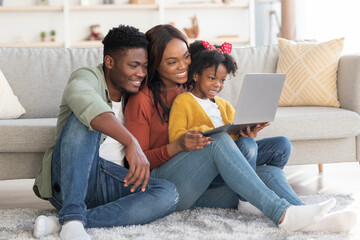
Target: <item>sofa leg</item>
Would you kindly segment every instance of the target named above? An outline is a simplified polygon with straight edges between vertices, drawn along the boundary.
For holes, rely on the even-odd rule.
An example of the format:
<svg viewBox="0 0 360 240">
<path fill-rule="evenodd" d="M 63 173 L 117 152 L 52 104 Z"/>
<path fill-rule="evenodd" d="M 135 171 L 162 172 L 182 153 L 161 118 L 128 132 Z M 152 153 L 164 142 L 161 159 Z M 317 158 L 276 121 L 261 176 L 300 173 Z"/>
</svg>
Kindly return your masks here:
<svg viewBox="0 0 360 240">
<path fill-rule="evenodd" d="M 323 172 L 323 164 L 318 164 L 318 168 L 320 174 L 321 173 Z"/>
</svg>

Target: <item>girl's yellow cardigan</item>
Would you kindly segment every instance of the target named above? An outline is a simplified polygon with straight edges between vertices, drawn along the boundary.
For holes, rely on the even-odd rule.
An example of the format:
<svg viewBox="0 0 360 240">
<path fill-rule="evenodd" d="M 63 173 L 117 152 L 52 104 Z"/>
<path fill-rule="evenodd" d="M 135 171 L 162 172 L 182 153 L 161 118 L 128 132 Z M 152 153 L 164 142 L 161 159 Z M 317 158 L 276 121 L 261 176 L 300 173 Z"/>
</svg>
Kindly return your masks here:
<svg viewBox="0 0 360 240">
<path fill-rule="evenodd" d="M 207 114 L 193 96 L 189 93 L 185 92 L 176 97 L 172 105 L 170 113 L 169 122 L 169 141 L 172 142 L 176 140 L 185 133 L 190 130 L 196 130 L 204 132 L 215 128 L 211 120 Z M 215 97 L 216 103 L 220 110 L 222 119 L 225 125 L 233 122 L 235 111 L 231 104 L 227 101 L 219 97 Z M 230 136 L 235 140 L 239 138 L 239 134 L 235 134 Z"/>
</svg>

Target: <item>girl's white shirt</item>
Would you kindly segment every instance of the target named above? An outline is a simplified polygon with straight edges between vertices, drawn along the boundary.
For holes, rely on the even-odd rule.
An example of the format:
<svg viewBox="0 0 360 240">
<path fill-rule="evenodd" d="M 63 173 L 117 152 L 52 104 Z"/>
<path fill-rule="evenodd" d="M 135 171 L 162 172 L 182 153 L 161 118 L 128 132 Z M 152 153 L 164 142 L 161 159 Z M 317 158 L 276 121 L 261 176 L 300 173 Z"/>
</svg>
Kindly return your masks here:
<svg viewBox="0 0 360 240">
<path fill-rule="evenodd" d="M 215 127 L 215 128 L 218 127 L 225 125 L 221 116 L 221 113 L 216 102 L 213 102 L 209 99 L 202 99 L 197 97 L 190 92 L 190 93 L 194 98 L 200 105 L 211 120 Z"/>
<path fill-rule="evenodd" d="M 119 165 L 124 166 L 125 149 L 123 145 L 114 139 L 108 136 L 105 140 L 100 146 L 99 151 L 99 156 L 102 158 L 115 163 Z M 120 102 L 116 102 L 112 101 L 112 109 L 114 113 L 116 118 L 123 124 L 124 124 L 124 113 L 123 115 L 121 100 Z"/>
</svg>

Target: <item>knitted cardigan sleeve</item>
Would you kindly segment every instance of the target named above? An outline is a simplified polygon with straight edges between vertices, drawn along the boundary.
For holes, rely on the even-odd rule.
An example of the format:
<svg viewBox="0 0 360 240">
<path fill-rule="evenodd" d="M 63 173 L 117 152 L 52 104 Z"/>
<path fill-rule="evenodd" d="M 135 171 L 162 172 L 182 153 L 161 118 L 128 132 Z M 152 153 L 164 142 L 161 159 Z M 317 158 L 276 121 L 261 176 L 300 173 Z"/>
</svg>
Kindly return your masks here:
<svg viewBox="0 0 360 240">
<path fill-rule="evenodd" d="M 197 130 L 201 132 L 209 131 L 215 127 L 212 122 L 208 116 L 201 107 L 192 96 L 188 93 L 183 93 L 175 99 L 171 108 L 169 120 L 169 142 L 175 141 L 185 133 L 191 130 Z"/>
</svg>

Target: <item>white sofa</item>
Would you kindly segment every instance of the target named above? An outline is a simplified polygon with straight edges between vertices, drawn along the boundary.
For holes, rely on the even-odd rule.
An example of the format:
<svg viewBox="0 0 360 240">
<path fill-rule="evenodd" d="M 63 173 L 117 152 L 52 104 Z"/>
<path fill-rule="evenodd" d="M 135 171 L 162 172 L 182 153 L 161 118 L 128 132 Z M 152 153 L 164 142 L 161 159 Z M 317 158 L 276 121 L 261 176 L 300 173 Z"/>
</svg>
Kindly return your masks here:
<svg viewBox="0 0 360 240">
<path fill-rule="evenodd" d="M 72 71 L 82 66 L 96 65 L 102 62 L 102 48 L 80 48 L 76 49 L 56 48 L 0 48 L 0 67 L 13 90 L 26 110 L 25 114 L 18 119 L 6 120 L 0 120 L 0 180 L 13 179 L 34 178 L 40 165 L 44 151 L 54 141 L 56 120 L 63 90 Z M 258 138 L 281 135 L 286 136 L 292 141 L 294 148 L 289 164 L 315 164 L 360 161 L 360 55 L 348 55 L 340 57 L 338 72 L 338 92 L 341 108 L 319 107 L 279 107 L 275 121 L 259 134 Z M 224 89 L 221 93 L 222 97 L 235 104 L 242 82 L 245 73 L 268 73 L 275 72 L 279 53 L 277 45 L 270 46 L 237 48 L 233 50 L 232 55 L 236 58 L 239 69 L 236 77 L 226 82 Z"/>
</svg>

